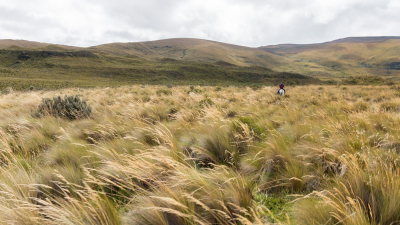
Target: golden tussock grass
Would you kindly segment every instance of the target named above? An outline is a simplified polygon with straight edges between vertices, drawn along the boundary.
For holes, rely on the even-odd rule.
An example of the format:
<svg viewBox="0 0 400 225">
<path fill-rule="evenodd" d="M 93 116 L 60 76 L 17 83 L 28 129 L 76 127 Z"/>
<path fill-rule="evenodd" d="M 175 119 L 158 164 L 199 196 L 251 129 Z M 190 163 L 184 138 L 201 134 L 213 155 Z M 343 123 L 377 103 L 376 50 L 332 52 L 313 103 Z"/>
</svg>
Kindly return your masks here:
<svg viewBox="0 0 400 225">
<path fill-rule="evenodd" d="M 399 161 L 400 145 L 399 114 L 400 96 L 397 90 L 382 86 L 351 86 L 344 88 L 337 86 L 316 86 L 288 87 L 286 96 L 277 96 L 275 88 L 267 87 L 255 91 L 249 88 L 227 87 L 216 89 L 212 87 L 195 87 L 202 90 L 194 94 L 187 86 L 173 87 L 171 95 L 157 94 L 157 90 L 166 90 L 161 86 L 129 86 L 117 88 L 71 89 L 41 92 L 12 92 L 0 97 L 0 223 L 5 224 L 271 224 L 392 224 L 400 220 Z M 48 116 L 37 118 L 31 115 L 43 97 L 80 95 L 93 107 L 93 117 L 80 120 L 68 120 Z"/>
</svg>

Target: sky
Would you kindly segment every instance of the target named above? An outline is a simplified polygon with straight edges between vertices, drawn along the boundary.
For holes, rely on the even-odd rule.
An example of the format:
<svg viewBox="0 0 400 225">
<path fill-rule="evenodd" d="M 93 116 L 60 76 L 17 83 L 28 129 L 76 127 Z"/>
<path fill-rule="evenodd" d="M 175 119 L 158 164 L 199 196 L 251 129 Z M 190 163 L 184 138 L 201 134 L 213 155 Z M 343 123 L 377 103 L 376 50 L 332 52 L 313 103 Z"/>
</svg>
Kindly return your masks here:
<svg viewBox="0 0 400 225">
<path fill-rule="evenodd" d="M 75 46 L 86 47 L 115 42 L 137 42 L 173 38 L 198 38 L 251 47 L 288 43 L 304 44 L 324 42 L 346 37 L 363 36 L 400 36 L 400 0 L 252 0 L 97 0 L 0 0 L 0 39 L 17 39 Z"/>
</svg>

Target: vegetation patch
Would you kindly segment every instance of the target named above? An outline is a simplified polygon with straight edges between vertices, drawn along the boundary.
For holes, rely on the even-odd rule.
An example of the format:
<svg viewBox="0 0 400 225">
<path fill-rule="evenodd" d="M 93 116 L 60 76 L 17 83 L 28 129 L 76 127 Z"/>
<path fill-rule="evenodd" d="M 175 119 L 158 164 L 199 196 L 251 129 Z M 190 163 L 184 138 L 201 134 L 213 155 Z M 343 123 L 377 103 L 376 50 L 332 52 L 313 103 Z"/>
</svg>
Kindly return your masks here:
<svg viewBox="0 0 400 225">
<path fill-rule="evenodd" d="M 254 84 L 250 85 L 250 88 L 255 91 L 258 90 L 262 89 L 262 86 L 257 84 Z"/>
<path fill-rule="evenodd" d="M 281 223 L 287 221 L 287 220 L 290 216 L 291 211 L 293 206 L 293 203 L 289 203 L 295 199 L 295 198 L 288 195 L 290 194 L 286 192 L 282 192 L 280 193 L 274 194 L 256 193 L 254 196 L 256 202 L 261 206 L 266 208 L 268 209 L 264 209 L 264 214 L 266 215 L 268 222 L 273 223 Z"/>
<path fill-rule="evenodd" d="M 204 99 L 199 102 L 199 105 L 202 107 L 207 106 L 211 106 L 215 104 L 211 99 L 207 98 L 208 99 Z"/>
<path fill-rule="evenodd" d="M 138 57 L 122 57 L 111 54 L 99 53 L 95 51 L 72 51 L 60 50 L 56 51 L 12 50 L 0 50 L 0 91 L 10 86 L 15 90 L 29 90 L 30 86 L 35 86 L 35 90 L 69 88 L 74 87 L 113 87 L 137 84 L 168 85 L 188 85 L 237 86 L 250 85 L 256 82 L 261 85 L 270 85 L 278 83 L 284 76 L 287 82 L 309 84 L 321 82 L 317 79 L 292 73 L 280 73 L 261 67 L 225 66 L 220 66 L 213 64 L 202 63 L 165 58 L 161 60 L 148 60 Z"/>
<path fill-rule="evenodd" d="M 354 76 L 356 77 L 351 77 L 343 79 L 340 83 L 340 84 L 347 85 L 384 85 L 391 81 L 389 81 L 384 78 L 376 76 Z"/>
<path fill-rule="evenodd" d="M 398 111 L 400 108 L 399 104 L 390 102 L 384 102 L 386 103 L 382 103 L 380 106 L 381 109 L 385 111 Z"/>
<path fill-rule="evenodd" d="M 260 138 L 260 134 L 261 136 L 266 130 L 266 129 L 257 125 L 253 118 L 247 117 L 239 117 L 237 122 L 234 122 L 233 125 L 234 129 L 239 133 L 243 134 L 244 131 L 242 125 L 240 124 L 246 125 L 249 129 L 252 133 L 253 132 L 256 137 Z"/>
<path fill-rule="evenodd" d="M 33 111 L 33 116 L 39 117 L 49 115 L 56 117 L 67 118 L 65 119 L 73 120 L 91 117 L 92 113 L 92 109 L 91 106 L 87 104 L 85 100 L 80 98 L 80 97 L 76 95 L 74 96 L 64 96 L 64 98 L 59 96 L 52 99 L 48 98 L 43 98 L 41 103 L 38 108 L 34 113 Z"/>
<path fill-rule="evenodd" d="M 350 86 L 344 91 L 341 86 L 296 86 L 290 88 L 290 98 L 277 97 L 275 88 L 263 88 L 263 94 L 250 88 L 229 86 L 217 92 L 211 86 L 203 87 L 203 94 L 188 94 L 189 86 L 174 86 L 173 95 L 156 94 L 160 86 L 140 85 L 115 88 L 98 88 L 88 89 L 74 88 L 51 91 L 12 91 L 0 97 L 0 160 L 2 168 L 0 175 L 0 206 L 8 213 L 0 213 L 2 223 L 41 224 L 67 223 L 72 224 L 223 224 L 227 225 L 274 224 L 393 224 L 400 220 L 400 172 L 400 138 L 398 108 L 400 97 L 397 89 L 384 86 Z M 90 102 L 95 111 L 77 117 L 76 110 L 71 113 L 56 110 L 72 102 L 84 103 L 83 98 Z M 31 107 L 41 104 L 36 111 L 38 117 L 32 117 Z M 312 104 L 313 93 L 318 102 Z M 51 99 L 47 96 L 65 96 Z"/>
<path fill-rule="evenodd" d="M 157 92 L 157 95 L 172 95 L 172 91 L 170 90 L 157 90 L 156 94 Z"/>
</svg>

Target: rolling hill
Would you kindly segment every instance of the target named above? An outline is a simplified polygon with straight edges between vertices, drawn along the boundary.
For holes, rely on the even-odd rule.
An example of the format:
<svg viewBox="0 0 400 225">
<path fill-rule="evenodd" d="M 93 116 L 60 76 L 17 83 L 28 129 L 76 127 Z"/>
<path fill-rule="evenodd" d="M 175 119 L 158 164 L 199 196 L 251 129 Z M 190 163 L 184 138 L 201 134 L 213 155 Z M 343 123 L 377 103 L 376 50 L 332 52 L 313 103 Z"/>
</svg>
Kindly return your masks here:
<svg viewBox="0 0 400 225">
<path fill-rule="evenodd" d="M 19 50 L 26 49 L 39 50 L 37 49 L 44 50 L 75 50 L 80 49 L 82 48 L 72 46 L 60 45 L 51 44 L 47 43 L 36 42 L 32 41 L 20 40 L 4 39 L 0 40 L 0 49 Z"/>
<path fill-rule="evenodd" d="M 134 55 L 151 60 L 155 60 L 166 57 L 186 61 L 194 61 L 204 63 L 213 63 L 217 61 L 222 61 L 241 66 L 262 66 L 279 70 L 276 65 L 282 63 L 287 63 L 288 61 L 281 57 L 262 50 L 257 48 L 252 48 L 199 39 L 178 38 L 176 39 L 170 39 L 155 41 L 132 43 L 115 43 L 96 46 L 88 48 L 91 50 L 101 52 L 106 52 L 110 54 L 123 56 L 124 55 Z"/>
<path fill-rule="evenodd" d="M 400 37 L 352 37 L 319 44 L 311 44 L 299 45 L 289 44 L 260 47 L 259 49 L 281 56 L 292 62 L 280 68 L 284 71 L 295 71 L 299 73 L 316 77 L 343 77 L 365 75 L 370 75 L 383 76 L 389 79 L 399 80 L 400 71 L 396 66 L 400 59 Z"/>
<path fill-rule="evenodd" d="M 174 83 L 181 78 L 170 76 L 174 74 L 185 73 L 185 85 L 192 79 L 199 79 L 206 73 L 214 73 L 219 74 L 223 70 L 229 74 L 235 71 L 249 71 L 248 67 L 257 67 L 268 68 L 270 72 L 278 80 L 286 76 L 279 76 L 280 71 L 289 74 L 300 74 L 324 80 L 338 80 L 352 76 L 367 75 L 374 75 L 393 80 L 400 80 L 400 37 L 353 37 L 317 44 L 286 44 L 253 48 L 200 39 L 180 38 L 145 42 L 123 43 L 111 43 L 85 48 L 17 40 L 0 40 L 0 46 L 3 55 L 0 70 L 0 77 L 6 77 L 10 78 L 9 74 L 19 74 L 24 73 L 25 79 L 34 74 L 48 74 L 46 79 L 52 78 L 58 82 L 61 77 L 68 77 L 75 81 L 87 79 L 88 74 L 93 77 L 95 73 L 103 74 L 100 79 L 107 83 L 114 83 L 117 76 L 119 85 L 123 77 L 134 75 L 137 76 L 130 82 L 159 83 Z M 33 57 L 27 60 L 18 59 L 19 54 L 28 50 Z M 238 83 L 235 76 L 227 78 L 226 74 L 217 78 L 219 79 L 230 80 Z M 244 82 L 248 84 L 258 82 L 251 79 Z M 42 52 L 47 52 L 51 57 L 43 57 Z M 272 84 L 277 80 L 264 81 L 262 82 Z M 155 74 L 157 78 L 151 78 L 150 74 Z M 190 73 L 194 74 L 194 78 L 190 78 Z M 213 70 L 218 67 L 219 73 Z M 203 80 L 202 84 L 210 82 Z M 192 69 L 185 68 L 189 65 Z M 137 78 L 143 75 L 143 79 Z M 131 71 L 127 72 L 128 67 Z"/>
<path fill-rule="evenodd" d="M 56 89 L 70 87 L 88 87 L 105 86 L 112 87 L 137 84 L 168 85 L 199 85 L 240 86 L 257 84 L 258 85 L 276 85 L 283 80 L 287 84 L 312 84 L 321 83 L 319 79 L 294 73 L 279 72 L 260 66 L 239 66 L 223 61 L 219 61 L 212 63 L 203 63 L 192 61 L 178 60 L 171 58 L 163 58 L 150 60 L 133 55 L 120 56 L 86 49 L 80 50 L 69 50 L 17 49 L 0 49 L 0 90 L 12 87 L 19 90 L 36 89 Z"/>
</svg>

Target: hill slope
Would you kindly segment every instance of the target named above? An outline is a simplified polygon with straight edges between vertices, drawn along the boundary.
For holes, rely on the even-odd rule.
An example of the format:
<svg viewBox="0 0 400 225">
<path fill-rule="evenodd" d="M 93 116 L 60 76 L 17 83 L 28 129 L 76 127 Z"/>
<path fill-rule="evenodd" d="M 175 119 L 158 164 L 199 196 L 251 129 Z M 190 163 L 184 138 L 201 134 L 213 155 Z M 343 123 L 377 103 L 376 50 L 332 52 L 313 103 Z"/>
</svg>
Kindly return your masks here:
<svg viewBox="0 0 400 225">
<path fill-rule="evenodd" d="M 295 71 L 300 73 L 317 77 L 325 77 L 329 76 L 336 77 L 342 77 L 362 75 L 372 75 L 383 76 L 394 79 L 399 79 L 400 71 L 396 67 L 396 62 L 400 62 L 400 37 L 352 37 L 319 44 L 295 45 L 291 44 L 259 47 L 263 50 L 286 58 L 292 62 L 281 68 L 284 71 Z"/>
<path fill-rule="evenodd" d="M 375 75 L 384 77 L 388 79 L 400 80 L 400 37 L 351 37 L 318 44 L 307 44 L 303 45 L 289 44 L 252 48 L 199 39 L 182 38 L 143 42 L 127 43 L 114 43 L 95 46 L 87 48 L 78 48 L 69 46 L 51 45 L 41 43 L 22 41 L 0 40 L 0 48 L 19 50 L 18 46 L 31 49 L 56 51 L 83 50 L 109 57 L 120 57 L 144 60 L 154 62 L 158 61 L 164 58 L 170 58 L 180 61 L 204 63 L 212 63 L 223 61 L 240 66 L 262 66 L 280 72 L 298 73 L 322 79 L 337 79 L 361 75 Z"/>
<path fill-rule="evenodd" d="M 81 49 L 78 47 L 62 45 L 58 45 L 46 43 L 36 42 L 32 41 L 20 40 L 4 39 L 0 40 L 0 49 L 8 49 L 12 50 L 27 49 L 31 49 L 52 50 L 74 50 Z"/>
<path fill-rule="evenodd" d="M 0 90 L 9 87 L 21 90 L 26 90 L 30 88 L 43 89 L 41 88 L 52 89 L 72 87 L 116 86 L 137 84 L 206 85 L 249 85 L 253 84 L 266 85 L 276 85 L 282 81 L 295 84 L 302 84 L 321 83 L 318 79 L 294 73 L 277 72 L 264 67 L 257 66 L 243 67 L 221 61 L 212 64 L 163 58 L 158 60 L 149 60 L 134 56 L 117 56 L 105 53 L 101 53 L 85 50 L 64 51 L 32 50 L 0 50 Z"/>
<path fill-rule="evenodd" d="M 152 60 L 158 59 L 166 57 L 186 61 L 194 61 L 204 63 L 211 63 L 222 60 L 240 66 L 252 66 L 250 65 L 264 66 L 270 68 L 274 68 L 276 63 L 284 63 L 285 59 L 283 58 L 257 48 L 252 48 L 199 39 L 179 38 L 175 39 L 170 39 L 155 41 L 131 43 L 115 43 L 96 46 L 88 48 L 91 50 L 101 51 L 116 55 L 135 55 Z"/>
</svg>

